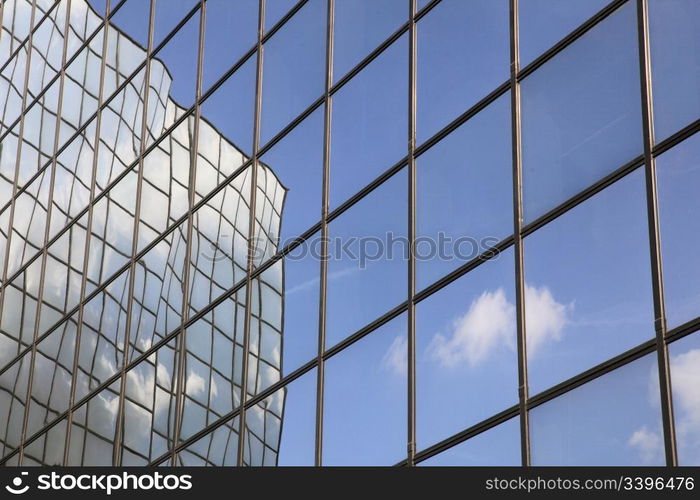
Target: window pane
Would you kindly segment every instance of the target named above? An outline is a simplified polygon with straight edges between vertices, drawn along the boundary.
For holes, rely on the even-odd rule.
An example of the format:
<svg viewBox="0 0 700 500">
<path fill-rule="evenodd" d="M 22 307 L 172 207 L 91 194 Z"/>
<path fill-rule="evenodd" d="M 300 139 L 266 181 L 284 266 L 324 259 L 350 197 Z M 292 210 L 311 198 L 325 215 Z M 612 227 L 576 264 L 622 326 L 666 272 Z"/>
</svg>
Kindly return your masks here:
<svg viewBox="0 0 700 500">
<path fill-rule="evenodd" d="M 523 197 L 525 219 L 530 222 L 642 153 L 641 115 L 636 11 L 634 2 L 628 2 L 532 74 L 522 81 L 522 151 L 524 192 Z"/>
<path fill-rule="evenodd" d="M 257 42 L 259 0 L 240 0 L 233 2 L 229 0 L 207 0 L 206 5 L 206 19 L 203 64 L 203 90 L 205 91 L 227 70 Z"/>
<path fill-rule="evenodd" d="M 314 466 L 315 450 L 316 400 L 317 381 L 315 369 L 280 389 L 264 400 L 246 411 L 246 429 L 244 457 L 244 464 L 251 466 Z"/>
<path fill-rule="evenodd" d="M 297 4 L 300 0 L 265 0 L 265 32 L 270 29 L 280 21 L 283 16 Z"/>
<path fill-rule="evenodd" d="M 520 429 L 519 418 L 515 417 L 466 441 L 454 446 L 427 460 L 420 463 L 421 466 L 521 466 L 520 437 Z"/>
<path fill-rule="evenodd" d="M 170 98 L 180 107 L 188 108 L 193 104 L 195 97 L 198 59 L 200 12 L 195 13 L 174 35 L 163 48 L 155 54 L 153 64 L 163 64 L 172 79 L 168 93 Z"/>
<path fill-rule="evenodd" d="M 668 327 L 673 328 L 700 315 L 700 262 L 697 257 L 696 247 L 700 230 L 700 199 L 697 194 L 700 184 L 700 134 L 696 134 L 657 158 L 656 164 L 657 168 L 659 206 L 659 218 L 663 264 L 665 307 Z"/>
<path fill-rule="evenodd" d="M 518 4 L 520 48 L 520 66 L 524 67 L 604 7 L 608 4 L 610 0 L 521 0 Z"/>
<path fill-rule="evenodd" d="M 406 316 L 402 315 L 372 332 L 326 362 L 324 400 L 323 465 L 393 465 L 406 457 L 407 363 Z"/>
<path fill-rule="evenodd" d="M 226 466 L 228 467 L 237 465 L 238 441 L 238 437 L 240 429 L 240 421 L 238 415 L 232 419 L 178 453 L 178 465 L 187 466 L 213 466 L 217 467 Z"/>
<path fill-rule="evenodd" d="M 406 299 L 407 281 L 407 263 L 405 257 L 408 250 L 406 239 L 407 223 L 407 175 L 405 168 L 329 224 L 329 251 L 327 297 L 327 323 L 326 346 L 330 347 L 401 303 Z"/>
<path fill-rule="evenodd" d="M 408 79 L 407 74 L 408 52 L 406 36 L 402 36 L 343 87 L 333 96 L 331 152 L 330 199 L 331 207 L 336 207 L 402 158 L 407 152 Z"/>
<path fill-rule="evenodd" d="M 513 200 L 510 120 L 510 94 L 506 94 L 419 157 L 417 161 L 417 285 L 420 290 L 455 268 L 474 258 L 513 232 Z"/>
<path fill-rule="evenodd" d="M 189 11 L 199 3 L 199 0 L 155 0 L 155 14 L 153 43 L 154 48 L 176 27 Z M 148 2 L 144 2 L 144 9 L 148 6 Z"/>
<path fill-rule="evenodd" d="M 537 407 L 530 410 L 531 458 L 533 465 L 597 466 L 664 465 L 664 449 L 659 397 L 657 355 L 651 354 L 629 364 Z"/>
<path fill-rule="evenodd" d="M 674 415 L 679 465 L 700 465 L 700 449 L 698 445 L 700 441 L 700 336 L 697 332 L 669 346 Z"/>
<path fill-rule="evenodd" d="M 261 161 L 268 167 L 268 171 L 285 189 L 281 214 L 280 249 L 320 220 L 323 177 L 323 157 L 324 113 L 322 107 L 315 111 L 271 149 L 262 156 Z"/>
<path fill-rule="evenodd" d="M 110 19 L 110 23 L 115 25 L 120 31 L 136 42 L 144 49 L 148 46 L 148 39 L 150 12 L 150 2 L 145 2 L 142 0 L 127 0 L 119 8 Z"/>
<path fill-rule="evenodd" d="M 416 311 L 417 443 L 420 451 L 497 413 L 518 403 L 518 387 L 515 312 L 514 257 L 511 249 L 484 263 L 463 277 L 417 304 Z"/>
<path fill-rule="evenodd" d="M 525 271 L 525 304 L 529 386 L 532 393 L 537 393 L 624 351 L 654 337 L 654 321 L 650 273 L 650 265 L 643 168 L 642 167 L 524 239 Z"/>
<path fill-rule="evenodd" d="M 428 13 L 418 24 L 417 140 L 420 144 L 509 78 L 509 5 L 507 0 L 444 0 Z"/>
<path fill-rule="evenodd" d="M 252 56 L 210 96 L 203 103 L 201 109 L 202 118 L 206 123 L 203 127 L 210 126 L 217 133 L 212 136 L 222 138 L 222 155 L 231 155 L 236 156 L 240 154 L 248 157 L 252 156 L 253 126 L 255 101 L 256 57 Z M 238 160 L 234 162 L 237 166 L 249 158 L 245 158 L 243 161 Z M 200 149 L 203 141 L 211 136 L 207 136 L 200 139 Z M 233 170 L 227 169 L 231 174 Z"/>
<path fill-rule="evenodd" d="M 311 0 L 286 23 L 265 45 L 261 134 L 261 144 L 264 144 L 323 94 L 325 85 L 326 19 L 326 10 L 327 2 L 323 0 Z"/>
<path fill-rule="evenodd" d="M 694 0 L 654 0 L 649 3 L 649 29 L 650 33 L 655 137 L 657 141 L 663 140 L 677 131 L 700 117 L 700 94 L 697 90 L 700 84 L 700 3 Z"/>
<path fill-rule="evenodd" d="M 380 1 L 344 1 L 336 2 L 334 8 L 334 48 L 333 52 L 334 62 L 333 67 L 334 81 L 338 80 L 356 65 L 386 39 L 407 20 L 408 12 L 408 6 L 406 0 L 384 0 Z"/>
<path fill-rule="evenodd" d="M 283 304 L 281 339 L 269 338 L 271 344 L 259 346 L 262 350 L 275 351 L 277 356 L 281 353 L 281 372 L 284 377 L 316 357 L 318 352 L 320 246 L 320 235 L 318 234 L 294 250 L 284 259 L 276 263 L 262 274 L 262 280 L 274 289 L 282 290 Z M 269 307 L 273 306 L 268 300 Z"/>
</svg>

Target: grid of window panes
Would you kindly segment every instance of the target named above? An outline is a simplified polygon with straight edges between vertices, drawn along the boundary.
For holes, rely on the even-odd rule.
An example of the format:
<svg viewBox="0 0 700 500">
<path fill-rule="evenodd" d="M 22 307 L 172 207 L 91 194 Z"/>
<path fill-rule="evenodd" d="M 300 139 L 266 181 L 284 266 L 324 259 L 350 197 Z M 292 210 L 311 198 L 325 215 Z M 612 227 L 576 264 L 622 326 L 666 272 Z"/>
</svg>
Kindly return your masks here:
<svg viewBox="0 0 700 500">
<path fill-rule="evenodd" d="M 700 265 L 692 244 L 700 214 L 700 3 L 688 0 L 6 0 L 0 11 L 0 270 L 0 464 L 359 465 L 645 465 L 700 464 Z"/>
</svg>

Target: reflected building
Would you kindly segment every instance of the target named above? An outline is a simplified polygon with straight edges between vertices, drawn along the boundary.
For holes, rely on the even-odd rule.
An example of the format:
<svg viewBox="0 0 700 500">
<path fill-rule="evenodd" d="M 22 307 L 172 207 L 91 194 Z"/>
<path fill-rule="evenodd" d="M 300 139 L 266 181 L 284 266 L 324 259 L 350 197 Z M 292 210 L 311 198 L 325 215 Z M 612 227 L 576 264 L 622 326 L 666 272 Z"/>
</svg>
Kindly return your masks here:
<svg viewBox="0 0 700 500">
<path fill-rule="evenodd" d="M 21 464 L 145 465 L 169 452 L 177 444 L 240 407 L 244 382 L 250 395 L 280 380 L 281 321 L 283 306 L 281 266 L 274 280 L 254 280 L 248 293 L 244 286 L 183 330 L 181 325 L 246 277 L 252 186 L 255 177 L 255 230 L 262 254 L 275 253 L 286 190 L 270 168 L 260 162 L 255 176 L 248 157 L 203 117 L 199 121 L 172 97 L 173 76 L 157 56 L 142 69 L 147 50 L 95 11 L 85 0 L 49 1 L 15 0 L 4 3 L 2 15 L 0 94 L 1 110 L 0 242 L 3 272 L 0 332 L 0 456 Z M 284 392 L 263 411 L 247 417 L 245 464 L 275 463 L 284 404 Z M 240 429 L 237 418 L 218 428 L 216 446 L 181 454 L 177 463 L 220 465 L 236 464 Z M 244 377 L 246 298 L 251 300 L 248 371 Z M 199 207 L 188 216 L 190 194 Z"/>
</svg>

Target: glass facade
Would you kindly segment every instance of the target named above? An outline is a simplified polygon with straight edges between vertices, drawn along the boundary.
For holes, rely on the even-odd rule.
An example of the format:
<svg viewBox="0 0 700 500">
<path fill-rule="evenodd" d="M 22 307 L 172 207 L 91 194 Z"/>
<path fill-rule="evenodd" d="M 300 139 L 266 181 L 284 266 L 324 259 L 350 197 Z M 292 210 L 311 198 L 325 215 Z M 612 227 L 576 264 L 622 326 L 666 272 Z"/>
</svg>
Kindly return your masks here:
<svg viewBox="0 0 700 500">
<path fill-rule="evenodd" d="M 700 465 L 700 262 L 692 249 L 698 229 L 700 176 L 700 16 L 694 0 L 4 0 L 0 13 L 0 465 Z"/>
</svg>

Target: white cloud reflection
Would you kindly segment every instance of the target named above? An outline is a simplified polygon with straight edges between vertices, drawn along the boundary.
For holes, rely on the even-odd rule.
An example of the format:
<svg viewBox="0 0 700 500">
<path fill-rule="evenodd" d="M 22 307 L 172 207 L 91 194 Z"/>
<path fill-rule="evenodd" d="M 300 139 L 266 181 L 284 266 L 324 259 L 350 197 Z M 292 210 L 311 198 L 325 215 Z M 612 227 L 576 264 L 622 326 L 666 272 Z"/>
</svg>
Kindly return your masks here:
<svg viewBox="0 0 700 500">
<path fill-rule="evenodd" d="M 471 367 L 477 366 L 486 360 L 499 349 L 516 349 L 516 306 L 507 299 L 503 287 L 493 291 L 485 291 L 476 299 L 471 302 L 466 312 L 453 321 L 447 334 L 436 333 L 428 350 L 431 356 L 445 367 L 452 367 L 464 363 Z M 526 284 L 525 289 L 526 316 L 527 320 L 526 328 L 528 355 L 533 356 L 547 341 L 557 341 L 561 339 L 564 326 L 569 322 L 569 314 L 573 309 L 573 304 L 564 305 L 556 301 L 548 287 L 537 287 Z"/>
</svg>

